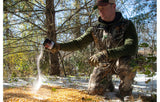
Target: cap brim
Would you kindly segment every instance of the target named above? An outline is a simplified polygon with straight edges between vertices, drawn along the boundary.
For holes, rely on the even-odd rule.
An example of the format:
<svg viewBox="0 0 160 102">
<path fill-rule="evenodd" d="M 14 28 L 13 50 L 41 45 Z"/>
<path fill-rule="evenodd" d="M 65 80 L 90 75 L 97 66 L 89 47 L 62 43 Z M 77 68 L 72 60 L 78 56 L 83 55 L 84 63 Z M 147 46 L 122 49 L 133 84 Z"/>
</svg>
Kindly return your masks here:
<svg viewBox="0 0 160 102">
<path fill-rule="evenodd" d="M 93 8 L 94 10 L 98 8 L 98 6 L 105 6 L 109 3 L 100 2 L 102 3 L 97 3 Z"/>
</svg>

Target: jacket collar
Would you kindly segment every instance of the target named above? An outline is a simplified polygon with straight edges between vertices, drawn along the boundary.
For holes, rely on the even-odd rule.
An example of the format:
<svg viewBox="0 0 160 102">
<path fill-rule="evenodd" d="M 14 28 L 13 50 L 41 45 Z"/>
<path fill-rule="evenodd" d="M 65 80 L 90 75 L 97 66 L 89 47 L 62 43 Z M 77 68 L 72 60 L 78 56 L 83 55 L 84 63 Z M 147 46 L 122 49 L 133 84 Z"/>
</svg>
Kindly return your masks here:
<svg viewBox="0 0 160 102">
<path fill-rule="evenodd" d="M 123 18 L 121 13 L 120 12 L 116 12 L 116 15 L 114 20 L 110 22 L 103 21 L 100 16 L 98 19 L 98 22 L 102 24 L 106 24 L 104 25 L 108 24 L 106 25 L 111 25 L 118 22 L 119 21 Z"/>
</svg>

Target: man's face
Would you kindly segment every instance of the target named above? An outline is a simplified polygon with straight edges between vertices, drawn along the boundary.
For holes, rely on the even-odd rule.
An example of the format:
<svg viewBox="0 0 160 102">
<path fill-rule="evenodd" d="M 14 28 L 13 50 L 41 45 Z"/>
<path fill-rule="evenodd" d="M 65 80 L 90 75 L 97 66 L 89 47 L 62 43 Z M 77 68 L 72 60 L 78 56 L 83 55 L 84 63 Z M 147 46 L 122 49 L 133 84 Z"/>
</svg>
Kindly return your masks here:
<svg viewBox="0 0 160 102">
<path fill-rule="evenodd" d="M 110 4 L 108 3 L 107 5 L 103 6 L 98 6 L 99 13 L 101 17 L 101 19 L 105 21 L 109 21 L 111 18 L 115 13 L 115 9 L 116 5 L 114 4 Z"/>
</svg>

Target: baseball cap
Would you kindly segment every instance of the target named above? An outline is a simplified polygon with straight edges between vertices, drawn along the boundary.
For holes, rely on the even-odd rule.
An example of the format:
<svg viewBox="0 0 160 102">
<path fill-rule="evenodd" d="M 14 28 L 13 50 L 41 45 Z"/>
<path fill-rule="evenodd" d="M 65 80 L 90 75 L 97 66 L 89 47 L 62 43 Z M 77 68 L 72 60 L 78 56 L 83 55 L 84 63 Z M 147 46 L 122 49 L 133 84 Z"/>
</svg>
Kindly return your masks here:
<svg viewBox="0 0 160 102">
<path fill-rule="evenodd" d="M 96 4 L 93 8 L 94 10 L 98 8 L 98 6 L 105 6 L 109 3 L 115 3 L 115 0 L 97 0 Z"/>
</svg>

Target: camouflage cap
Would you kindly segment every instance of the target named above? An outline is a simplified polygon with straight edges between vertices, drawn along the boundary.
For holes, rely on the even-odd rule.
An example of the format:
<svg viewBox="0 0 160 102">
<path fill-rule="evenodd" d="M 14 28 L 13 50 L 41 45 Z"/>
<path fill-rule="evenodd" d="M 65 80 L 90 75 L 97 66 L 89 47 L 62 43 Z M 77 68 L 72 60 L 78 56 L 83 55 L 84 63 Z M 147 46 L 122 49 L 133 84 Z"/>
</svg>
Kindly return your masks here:
<svg viewBox="0 0 160 102">
<path fill-rule="evenodd" d="M 115 3 L 115 0 L 97 0 L 96 4 L 93 8 L 94 10 L 98 8 L 98 6 L 105 6 L 109 3 Z"/>
</svg>

